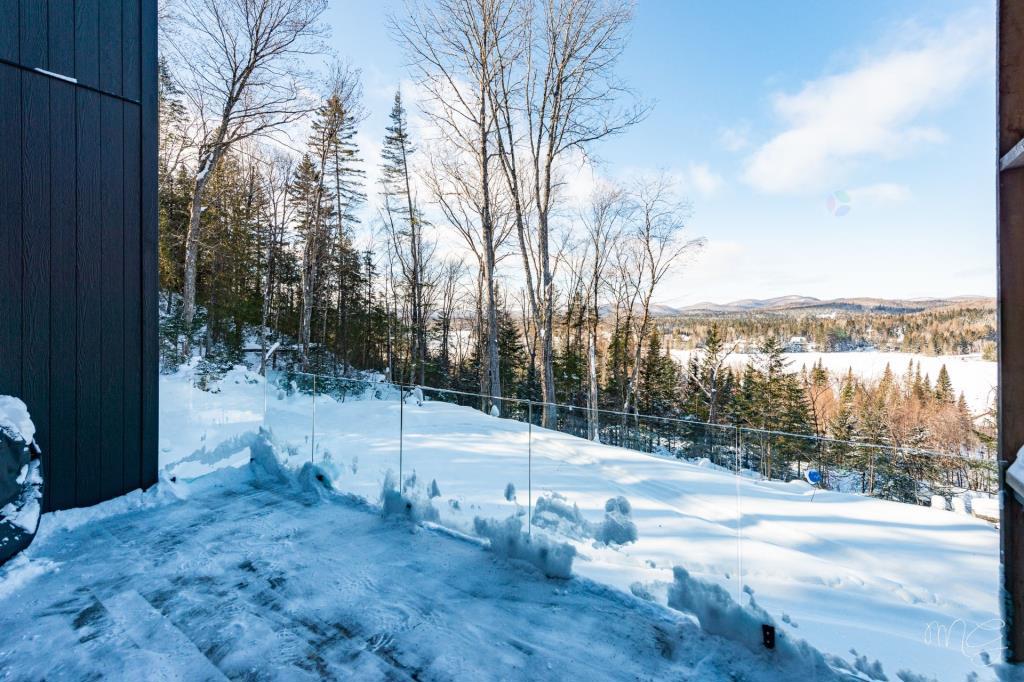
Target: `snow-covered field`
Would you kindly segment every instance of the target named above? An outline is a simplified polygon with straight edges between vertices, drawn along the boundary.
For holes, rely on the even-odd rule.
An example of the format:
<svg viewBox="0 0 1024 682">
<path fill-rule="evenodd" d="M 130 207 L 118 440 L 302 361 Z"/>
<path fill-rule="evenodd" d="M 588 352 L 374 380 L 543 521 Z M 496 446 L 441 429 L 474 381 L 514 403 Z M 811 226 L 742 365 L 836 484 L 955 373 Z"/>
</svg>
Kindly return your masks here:
<svg viewBox="0 0 1024 682">
<path fill-rule="evenodd" d="M 854 375 L 870 381 L 880 378 L 888 364 L 897 377 L 903 376 L 909 362 L 920 363 L 922 375 L 928 374 L 933 384 L 943 365 L 947 367 L 952 383 L 957 393 L 962 391 L 972 411 L 976 413 L 986 412 L 991 406 L 997 382 L 997 363 L 985 360 L 978 355 L 955 355 L 933 356 L 911 353 L 876 351 L 859 352 L 821 352 L 789 353 L 783 354 L 789 362 L 791 371 L 797 371 L 805 366 L 809 368 L 820 360 L 833 376 L 842 377 L 851 367 Z M 730 356 L 728 362 L 733 368 L 742 368 L 754 357 L 749 354 L 737 353 Z M 674 350 L 670 353 L 679 362 L 686 364 L 693 350 Z"/>
<path fill-rule="evenodd" d="M 161 463 L 179 477 L 192 478 L 219 466 L 248 462 L 251 435 L 265 419 L 277 438 L 289 446 L 295 464 L 311 460 L 325 467 L 337 488 L 376 501 L 387 472 L 402 473 L 410 488 L 425 500 L 432 491 L 439 494 L 431 501 L 443 525 L 469 534 L 474 532 L 474 518 L 533 520 L 533 532 L 573 543 L 578 553 L 573 569 L 577 575 L 667 603 L 675 566 L 722 587 L 746 603 L 753 599 L 776 619 L 785 636 L 803 638 L 821 650 L 861 662 L 869 670 L 876 659 L 892 680 L 904 668 L 941 680 L 961 680 L 974 671 L 984 680 L 992 677 L 985 660 L 999 661 L 1000 641 L 997 598 L 998 536 L 991 525 L 966 515 L 824 491 L 815 492 L 801 481 L 785 484 L 605 446 L 452 405 L 428 401 L 419 407 L 411 397 L 402 407 L 393 392 L 378 391 L 382 399 L 336 401 L 297 394 L 288 395 L 273 389 L 266 395 L 260 377 L 236 369 L 210 394 L 193 389 L 186 371 L 161 381 Z M 630 514 L 605 510 L 609 501 L 622 496 L 630 502 Z M 633 523 L 638 540 L 621 546 L 597 539 L 628 539 Z"/>
</svg>

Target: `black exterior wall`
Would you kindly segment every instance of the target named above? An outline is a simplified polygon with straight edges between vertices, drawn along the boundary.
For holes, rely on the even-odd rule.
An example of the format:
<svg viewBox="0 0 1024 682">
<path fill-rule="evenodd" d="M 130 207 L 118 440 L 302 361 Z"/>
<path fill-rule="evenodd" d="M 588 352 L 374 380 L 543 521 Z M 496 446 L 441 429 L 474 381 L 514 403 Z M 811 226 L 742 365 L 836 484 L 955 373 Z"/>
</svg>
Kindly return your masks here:
<svg viewBox="0 0 1024 682">
<path fill-rule="evenodd" d="M 0 393 L 22 397 L 37 427 L 36 439 L 43 452 L 46 510 L 89 505 L 157 481 L 157 113 L 156 0 L 0 0 Z"/>
</svg>

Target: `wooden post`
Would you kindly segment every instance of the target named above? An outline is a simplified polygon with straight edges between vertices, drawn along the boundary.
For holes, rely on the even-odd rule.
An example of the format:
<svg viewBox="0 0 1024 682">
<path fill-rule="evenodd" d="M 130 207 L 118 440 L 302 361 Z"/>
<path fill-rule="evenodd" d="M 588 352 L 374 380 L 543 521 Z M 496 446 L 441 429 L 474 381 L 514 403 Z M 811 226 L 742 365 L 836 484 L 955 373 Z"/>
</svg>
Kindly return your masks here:
<svg viewBox="0 0 1024 682">
<path fill-rule="evenodd" d="M 1022 160 L 1019 144 L 1024 137 L 1024 4 L 1018 0 L 1000 0 L 998 20 L 998 99 L 997 146 L 999 161 L 997 172 L 999 379 L 999 464 L 1002 501 L 1000 519 L 1002 578 L 1002 598 L 1006 660 L 1013 663 L 1024 662 L 1024 508 L 1005 485 L 1005 474 L 1024 442 L 1024 168 L 1017 164 Z"/>
</svg>

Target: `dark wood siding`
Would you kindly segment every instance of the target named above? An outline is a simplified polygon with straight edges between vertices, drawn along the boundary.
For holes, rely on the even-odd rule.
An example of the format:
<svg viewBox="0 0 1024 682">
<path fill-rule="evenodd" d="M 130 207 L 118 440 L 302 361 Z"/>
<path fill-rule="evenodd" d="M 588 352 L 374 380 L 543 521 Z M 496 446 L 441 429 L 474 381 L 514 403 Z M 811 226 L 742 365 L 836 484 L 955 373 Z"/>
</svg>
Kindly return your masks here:
<svg viewBox="0 0 1024 682">
<path fill-rule="evenodd" d="M 0 393 L 24 398 L 36 425 L 46 478 L 44 505 L 48 510 L 88 505 L 157 481 L 157 394 L 156 31 L 156 0 L 0 0 L 0 141 L 0 242 L 6 247 L 0 251 Z"/>
<path fill-rule="evenodd" d="M 1002 569 L 1002 586 L 1005 656 L 1009 663 L 1024 663 L 1024 505 L 1006 484 L 1006 471 L 1015 461 L 1024 444 L 1024 266 L 1024 166 L 997 171 L 998 266 L 999 391 L 998 428 L 1002 499 L 1000 523 Z M 997 155 L 1002 158 L 1024 139 L 1024 5 L 1018 0 L 1000 0 L 998 27 L 998 104 Z"/>
</svg>

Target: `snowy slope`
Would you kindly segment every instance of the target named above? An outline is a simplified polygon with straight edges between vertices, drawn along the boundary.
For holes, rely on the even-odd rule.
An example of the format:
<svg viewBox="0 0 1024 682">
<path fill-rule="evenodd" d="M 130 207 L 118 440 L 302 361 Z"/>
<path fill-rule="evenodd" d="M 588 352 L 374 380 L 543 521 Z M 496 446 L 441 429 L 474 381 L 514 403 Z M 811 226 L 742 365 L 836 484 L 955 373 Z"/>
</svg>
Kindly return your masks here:
<svg viewBox="0 0 1024 682">
<path fill-rule="evenodd" d="M 347 679 L 432 680 L 573 680 L 825 681 L 839 679 L 816 652 L 784 642 L 773 652 L 707 633 L 688 616 L 584 579 L 549 580 L 529 568 L 496 558 L 477 543 L 381 516 L 367 505 L 329 493 L 312 477 L 256 466 L 218 472 L 186 486 L 161 481 L 159 493 L 136 493 L 90 509 L 45 515 L 43 535 L 28 553 L 0 571 L 0 675 L 17 679 L 223 680 L 228 679 L 293 680 Z M 680 608 L 714 608 L 696 583 L 680 582 L 673 599 Z"/>
<path fill-rule="evenodd" d="M 785 484 L 605 446 L 452 405 L 409 400 L 400 412 L 398 400 L 316 400 L 314 425 L 313 398 L 270 391 L 265 422 L 290 447 L 295 463 L 313 460 L 330 472 L 336 487 L 374 500 L 387 471 L 402 471 L 422 497 L 436 484 L 441 523 L 471 534 L 475 517 L 500 519 L 516 515 L 577 546 L 575 573 L 624 590 L 635 590 L 666 603 L 675 565 L 719 585 L 746 603 L 748 589 L 785 630 L 827 652 L 849 657 L 850 649 L 879 662 L 890 677 L 905 667 L 938 679 L 962 680 L 973 671 L 988 679 L 985 659 L 999 660 L 997 585 L 998 537 L 991 525 L 966 515 L 836 493 L 814 492 L 803 482 Z M 161 460 L 180 476 L 194 476 L 221 462 L 248 460 L 245 434 L 259 423 L 265 395 L 258 377 L 236 370 L 212 396 L 190 388 L 184 374 L 162 382 Z M 610 547 L 596 541 L 609 498 L 628 498 L 639 539 L 631 544 Z"/>
</svg>

